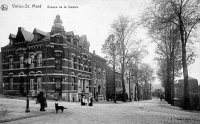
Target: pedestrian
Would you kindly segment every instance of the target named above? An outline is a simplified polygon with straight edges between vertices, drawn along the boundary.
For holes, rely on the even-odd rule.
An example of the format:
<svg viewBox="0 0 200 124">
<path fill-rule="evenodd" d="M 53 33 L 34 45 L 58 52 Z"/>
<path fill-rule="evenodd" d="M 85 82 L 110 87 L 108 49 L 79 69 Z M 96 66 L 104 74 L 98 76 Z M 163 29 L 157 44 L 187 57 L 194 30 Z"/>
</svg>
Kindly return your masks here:
<svg viewBox="0 0 200 124">
<path fill-rule="evenodd" d="M 160 100 L 162 101 L 163 97 L 162 93 L 160 96 Z"/>
<path fill-rule="evenodd" d="M 89 95 L 89 106 L 93 106 L 93 100 L 91 92 Z"/>
<path fill-rule="evenodd" d="M 59 93 L 56 91 L 54 94 L 54 100 L 57 101 L 58 101 L 59 97 Z"/>
<path fill-rule="evenodd" d="M 37 96 L 37 100 L 39 104 L 40 102 L 40 111 L 45 111 L 45 107 L 47 107 L 47 102 L 45 97 L 44 96 L 44 92 L 42 91 L 41 90 Z"/>
</svg>

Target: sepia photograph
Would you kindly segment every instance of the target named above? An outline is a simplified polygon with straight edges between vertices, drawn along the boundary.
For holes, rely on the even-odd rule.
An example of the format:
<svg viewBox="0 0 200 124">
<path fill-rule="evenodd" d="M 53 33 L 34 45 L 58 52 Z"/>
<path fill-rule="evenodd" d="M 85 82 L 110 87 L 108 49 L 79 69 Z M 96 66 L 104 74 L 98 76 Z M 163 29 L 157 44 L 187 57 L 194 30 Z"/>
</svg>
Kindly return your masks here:
<svg viewBox="0 0 200 124">
<path fill-rule="evenodd" d="M 0 123 L 11 124 L 200 124 L 200 0 L 53 0 L 0 0 Z"/>
</svg>

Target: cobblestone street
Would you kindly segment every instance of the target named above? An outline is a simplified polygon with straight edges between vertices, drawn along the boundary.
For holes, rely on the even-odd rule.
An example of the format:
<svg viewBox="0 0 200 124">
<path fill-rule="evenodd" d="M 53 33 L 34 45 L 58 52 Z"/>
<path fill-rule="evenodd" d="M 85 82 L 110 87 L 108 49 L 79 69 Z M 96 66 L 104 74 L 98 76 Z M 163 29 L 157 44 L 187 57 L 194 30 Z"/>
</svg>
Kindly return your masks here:
<svg viewBox="0 0 200 124">
<path fill-rule="evenodd" d="M 34 100 L 30 100 L 30 107 L 31 113 L 25 113 L 26 100 L 22 99 L 16 99 L 0 98 L 0 105 L 6 108 L 7 112 L 1 115 L 1 121 L 10 124 L 24 124 L 29 123 L 36 124 L 53 123 L 51 124 L 58 123 L 63 123 L 75 124 L 73 123 L 83 124 L 87 123 L 88 124 L 101 123 L 110 124 L 110 123 L 117 124 L 149 124 L 200 124 L 200 112 L 192 111 L 185 111 L 179 108 L 168 105 L 167 103 L 163 101 L 161 102 L 157 99 L 150 100 L 146 101 L 142 101 L 138 102 L 136 101 L 124 103 L 119 101 L 117 104 L 111 103 L 94 103 L 94 106 L 91 107 L 87 106 L 80 106 L 80 103 L 59 102 L 59 104 L 69 108 L 62 113 L 56 114 L 54 108 L 54 101 L 48 101 L 48 107 L 45 112 L 39 112 L 39 105 L 34 103 Z"/>
</svg>

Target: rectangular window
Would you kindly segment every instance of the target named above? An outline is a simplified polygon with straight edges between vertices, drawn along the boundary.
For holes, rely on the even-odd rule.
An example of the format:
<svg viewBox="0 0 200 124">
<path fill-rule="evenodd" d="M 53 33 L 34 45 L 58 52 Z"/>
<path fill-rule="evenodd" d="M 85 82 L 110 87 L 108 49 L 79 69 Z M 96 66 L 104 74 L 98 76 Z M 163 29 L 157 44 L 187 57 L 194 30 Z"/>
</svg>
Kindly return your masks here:
<svg viewBox="0 0 200 124">
<path fill-rule="evenodd" d="M 41 88 L 41 77 L 37 77 L 37 90 L 40 90 Z"/>
<path fill-rule="evenodd" d="M 41 67 L 42 65 L 42 54 L 39 54 L 37 58 L 37 67 Z"/>
<path fill-rule="evenodd" d="M 34 90 L 34 79 L 30 79 L 30 90 Z"/>
<path fill-rule="evenodd" d="M 58 70 L 62 70 L 62 53 L 57 52 L 56 54 L 55 52 L 55 69 Z"/>
<path fill-rule="evenodd" d="M 13 58 L 10 58 L 9 61 L 9 68 L 12 69 L 13 69 Z"/>
<path fill-rule="evenodd" d="M 13 90 L 13 78 L 10 78 L 10 90 Z"/>
<path fill-rule="evenodd" d="M 34 55 L 33 55 L 31 56 L 30 57 L 31 61 L 30 66 L 30 68 L 34 68 Z"/>
<path fill-rule="evenodd" d="M 24 68 L 24 56 L 20 56 L 20 68 Z"/>
<path fill-rule="evenodd" d="M 78 79 L 78 92 L 81 92 L 82 90 L 81 83 L 81 79 Z"/>
<path fill-rule="evenodd" d="M 74 90 L 78 89 L 76 88 L 77 86 L 75 82 L 75 77 L 72 77 L 72 86 L 71 84 L 72 88 L 70 89 Z"/>
<path fill-rule="evenodd" d="M 58 77 L 57 79 L 56 77 L 55 82 L 56 89 L 61 89 L 61 81 Z"/>
</svg>

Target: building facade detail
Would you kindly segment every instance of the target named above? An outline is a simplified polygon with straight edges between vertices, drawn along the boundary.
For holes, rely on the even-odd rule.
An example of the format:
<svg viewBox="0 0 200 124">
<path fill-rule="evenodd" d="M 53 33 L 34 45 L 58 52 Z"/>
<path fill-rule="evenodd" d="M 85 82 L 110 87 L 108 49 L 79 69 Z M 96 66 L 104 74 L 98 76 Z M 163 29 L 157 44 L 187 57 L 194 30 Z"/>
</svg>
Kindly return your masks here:
<svg viewBox="0 0 200 124">
<path fill-rule="evenodd" d="M 49 98 L 53 97 L 54 93 L 58 91 L 60 98 L 70 101 L 80 101 L 81 93 L 85 93 L 87 95 L 91 92 L 96 100 L 101 100 L 105 99 L 105 76 L 104 69 L 105 71 L 106 60 L 99 56 L 95 54 L 89 52 L 89 48 L 90 44 L 87 40 L 86 35 L 78 36 L 80 35 L 74 35 L 73 31 L 66 32 L 62 24 L 62 21 L 59 15 L 57 15 L 54 21 L 54 23 L 50 32 L 44 32 L 38 29 L 34 29 L 33 33 L 27 31 L 23 28 L 19 27 L 16 35 L 12 34 L 9 35 L 9 39 L 10 41 L 8 45 L 1 48 L 2 54 L 2 68 L 3 92 L 6 93 L 21 94 L 26 95 L 26 88 L 28 88 L 30 93 L 34 96 L 41 90 L 45 92 Z M 97 68 L 95 71 L 96 75 L 94 78 L 93 72 L 93 68 Z M 28 60 L 30 62 L 28 65 Z"/>
</svg>

